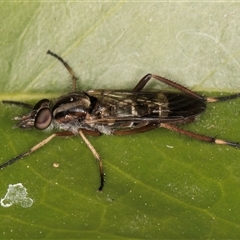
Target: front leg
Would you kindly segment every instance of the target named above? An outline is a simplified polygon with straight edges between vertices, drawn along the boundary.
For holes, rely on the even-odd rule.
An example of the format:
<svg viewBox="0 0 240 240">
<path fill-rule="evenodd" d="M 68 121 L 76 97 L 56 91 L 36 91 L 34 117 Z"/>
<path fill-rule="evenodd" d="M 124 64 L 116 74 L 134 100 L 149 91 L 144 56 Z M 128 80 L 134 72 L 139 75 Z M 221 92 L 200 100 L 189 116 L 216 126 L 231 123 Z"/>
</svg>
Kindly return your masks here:
<svg viewBox="0 0 240 240">
<path fill-rule="evenodd" d="M 67 132 L 58 132 L 54 133 L 34 146 L 27 151 L 15 157 L 0 165 L 0 169 L 2 169 L 6 167 L 23 158 L 33 153 L 37 150 L 44 146 L 45 145 L 49 142 L 55 137 L 66 137 L 73 136 L 75 135 L 71 132 L 65 131 Z"/>
</svg>

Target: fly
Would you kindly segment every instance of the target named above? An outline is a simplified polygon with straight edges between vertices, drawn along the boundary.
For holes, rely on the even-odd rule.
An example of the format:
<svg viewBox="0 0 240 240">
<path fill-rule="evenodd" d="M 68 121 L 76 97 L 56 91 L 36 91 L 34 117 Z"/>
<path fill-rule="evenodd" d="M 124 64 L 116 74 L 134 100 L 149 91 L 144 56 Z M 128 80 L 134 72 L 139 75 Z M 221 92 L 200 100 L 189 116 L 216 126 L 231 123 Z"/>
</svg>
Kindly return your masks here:
<svg viewBox="0 0 240 240">
<path fill-rule="evenodd" d="M 103 189 L 105 181 L 105 176 L 102 161 L 98 153 L 85 135 L 97 136 L 101 134 L 112 135 L 125 135 L 138 133 L 161 127 L 205 142 L 212 143 L 240 148 L 240 144 L 238 143 L 199 134 L 182 129 L 178 125 L 192 122 L 201 114 L 206 110 L 206 103 L 211 102 L 221 102 L 239 97 L 240 93 L 221 97 L 205 97 L 177 83 L 154 74 L 148 74 L 144 76 L 132 90 L 100 90 L 76 91 L 76 82 L 77 78 L 74 74 L 72 69 L 61 57 L 50 51 L 46 52 L 59 60 L 65 67 L 71 75 L 73 84 L 73 91 L 54 100 L 42 99 L 33 106 L 26 103 L 14 101 L 3 101 L 3 103 L 17 105 L 31 109 L 28 114 L 15 117 L 14 120 L 19 121 L 13 126 L 25 129 L 30 129 L 35 128 L 39 130 L 54 129 L 59 130 L 37 144 L 27 151 L 19 155 L 0 165 L 1 169 L 31 154 L 43 146 L 56 137 L 63 137 L 80 135 L 98 162 L 100 174 L 100 183 L 99 192 Z M 149 79 L 154 79 L 168 85 L 179 92 L 155 90 L 144 90 L 145 85 L 151 80 Z"/>
</svg>

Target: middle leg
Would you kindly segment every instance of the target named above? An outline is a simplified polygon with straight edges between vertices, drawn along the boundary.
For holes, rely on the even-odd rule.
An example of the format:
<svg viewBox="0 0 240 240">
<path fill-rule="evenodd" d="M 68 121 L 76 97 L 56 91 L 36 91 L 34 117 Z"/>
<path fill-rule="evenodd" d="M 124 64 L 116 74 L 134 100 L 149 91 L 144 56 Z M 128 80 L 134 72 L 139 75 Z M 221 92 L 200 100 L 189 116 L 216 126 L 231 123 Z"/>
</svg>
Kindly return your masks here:
<svg viewBox="0 0 240 240">
<path fill-rule="evenodd" d="M 104 186 L 105 178 L 105 174 L 104 174 L 102 161 L 98 153 L 90 142 L 86 137 L 81 129 L 78 130 L 80 136 L 81 136 L 84 141 L 98 162 L 99 163 L 100 177 L 100 186 L 98 190 L 101 191 L 102 191 L 102 190 Z"/>
</svg>

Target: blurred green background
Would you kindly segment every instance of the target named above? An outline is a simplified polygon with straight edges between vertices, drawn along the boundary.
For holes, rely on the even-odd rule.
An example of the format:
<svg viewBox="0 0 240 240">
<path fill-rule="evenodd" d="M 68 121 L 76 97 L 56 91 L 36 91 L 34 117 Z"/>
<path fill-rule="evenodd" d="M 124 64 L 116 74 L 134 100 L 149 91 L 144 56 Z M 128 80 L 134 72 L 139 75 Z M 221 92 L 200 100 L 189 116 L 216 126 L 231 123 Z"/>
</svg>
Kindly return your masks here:
<svg viewBox="0 0 240 240">
<path fill-rule="evenodd" d="M 4 198 L 9 184 L 21 183 L 27 188 L 28 194 L 34 201 L 31 207 L 25 209 L 18 205 L 0 209 L 1 219 L 1 228 L 0 235 L 2 239 L 65 238 L 138 238 L 240 238 L 240 228 L 239 187 L 240 181 L 239 150 L 223 146 L 213 146 L 161 129 L 146 133 L 129 136 L 105 136 L 89 138 L 103 159 L 106 175 L 106 185 L 102 194 L 96 191 L 99 184 L 98 167 L 93 157 L 80 138 L 56 139 L 34 154 L 1 171 L 0 182 L 0 197 Z M 166 77 L 191 88 L 209 95 L 239 91 L 240 81 L 240 54 L 239 39 L 240 27 L 239 3 L 219 2 L 132 2 L 119 1 L 115 2 L 29 2 L 1 3 L 0 66 L 0 100 L 4 99 L 25 101 L 31 103 L 42 98 L 58 96 L 71 90 L 71 77 L 61 64 L 45 52 L 49 49 L 63 57 L 71 66 L 79 78 L 78 89 L 83 90 L 104 88 L 127 89 L 133 88 L 141 77 L 150 72 Z M 209 105 L 207 112 L 195 123 L 184 127 L 193 131 L 236 141 L 240 140 L 239 131 L 239 99 L 226 103 Z M 14 106 L 1 105 L 0 113 L 1 139 L 1 163 L 25 151 L 47 137 L 50 133 L 12 129 L 13 123 L 9 120 L 27 110 Z M 166 87 L 153 80 L 147 87 L 152 88 Z M 52 167 L 55 162 L 60 164 L 59 168 Z"/>
</svg>

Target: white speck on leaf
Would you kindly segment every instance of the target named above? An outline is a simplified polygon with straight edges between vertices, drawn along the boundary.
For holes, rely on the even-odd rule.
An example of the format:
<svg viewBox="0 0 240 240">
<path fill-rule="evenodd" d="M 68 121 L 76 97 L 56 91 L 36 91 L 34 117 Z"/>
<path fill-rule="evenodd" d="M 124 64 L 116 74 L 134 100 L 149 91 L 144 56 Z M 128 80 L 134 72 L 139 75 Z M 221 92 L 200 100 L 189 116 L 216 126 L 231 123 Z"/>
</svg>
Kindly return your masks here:
<svg viewBox="0 0 240 240">
<path fill-rule="evenodd" d="M 9 207 L 13 205 L 14 204 L 18 204 L 25 208 L 31 207 L 33 203 L 33 200 L 26 195 L 28 195 L 27 190 L 22 184 L 23 183 L 19 183 L 15 184 L 9 184 L 9 186 L 6 195 L 2 198 L 0 202 L 2 207 Z"/>
</svg>

